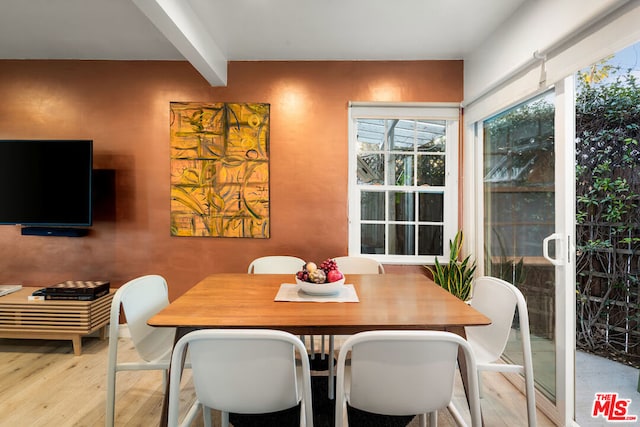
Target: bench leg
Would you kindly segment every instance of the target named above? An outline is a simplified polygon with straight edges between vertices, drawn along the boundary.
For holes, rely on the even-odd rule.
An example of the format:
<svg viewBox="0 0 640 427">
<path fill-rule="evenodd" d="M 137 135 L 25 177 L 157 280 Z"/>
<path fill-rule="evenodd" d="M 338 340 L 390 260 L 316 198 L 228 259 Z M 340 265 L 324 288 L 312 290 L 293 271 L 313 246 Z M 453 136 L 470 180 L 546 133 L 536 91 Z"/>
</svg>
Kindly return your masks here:
<svg viewBox="0 0 640 427">
<path fill-rule="evenodd" d="M 76 356 L 80 356 L 82 352 L 82 339 L 81 335 L 74 335 L 72 338 L 73 348 L 75 357 Z"/>
</svg>

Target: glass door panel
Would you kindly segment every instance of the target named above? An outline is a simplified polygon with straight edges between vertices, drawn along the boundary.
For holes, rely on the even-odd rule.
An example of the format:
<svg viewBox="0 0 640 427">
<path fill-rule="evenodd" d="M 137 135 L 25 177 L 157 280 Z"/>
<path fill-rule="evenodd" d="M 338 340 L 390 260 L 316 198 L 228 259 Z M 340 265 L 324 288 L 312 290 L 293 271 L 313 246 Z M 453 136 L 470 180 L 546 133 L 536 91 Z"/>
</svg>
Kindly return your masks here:
<svg viewBox="0 0 640 427">
<path fill-rule="evenodd" d="M 556 281 L 555 266 L 543 257 L 543 240 L 555 232 L 556 223 L 555 212 L 554 97 L 553 92 L 548 92 L 484 121 L 483 129 L 483 163 L 485 275 L 501 278 L 515 285 L 522 291 L 528 303 L 535 377 L 538 388 L 554 403 L 556 398 L 555 304 Z M 511 340 L 504 355 L 515 363 L 522 363 L 522 356 L 518 340 Z M 514 322 L 513 337 L 519 334 L 518 324 Z"/>
</svg>

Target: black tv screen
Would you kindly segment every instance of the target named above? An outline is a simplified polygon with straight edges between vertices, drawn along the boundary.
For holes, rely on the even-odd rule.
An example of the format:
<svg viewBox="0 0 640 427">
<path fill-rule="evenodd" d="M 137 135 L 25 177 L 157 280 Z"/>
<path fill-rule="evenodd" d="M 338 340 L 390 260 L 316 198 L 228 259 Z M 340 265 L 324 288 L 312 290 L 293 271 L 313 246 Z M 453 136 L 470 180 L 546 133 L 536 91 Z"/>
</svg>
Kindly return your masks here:
<svg viewBox="0 0 640 427">
<path fill-rule="evenodd" d="M 92 169 L 93 145 L 91 140 L 0 140 L 0 223 L 45 226 L 88 226 L 92 224 Z"/>
</svg>

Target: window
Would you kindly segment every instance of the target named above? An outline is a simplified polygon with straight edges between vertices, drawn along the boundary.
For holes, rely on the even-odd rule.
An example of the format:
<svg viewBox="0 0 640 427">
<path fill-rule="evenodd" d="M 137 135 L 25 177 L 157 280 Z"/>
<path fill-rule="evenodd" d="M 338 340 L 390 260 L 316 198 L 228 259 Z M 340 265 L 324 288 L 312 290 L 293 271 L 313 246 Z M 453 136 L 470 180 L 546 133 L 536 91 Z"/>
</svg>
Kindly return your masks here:
<svg viewBox="0 0 640 427">
<path fill-rule="evenodd" d="M 365 105 L 352 104 L 350 108 L 349 166 L 349 254 L 369 256 L 383 262 L 411 264 L 432 263 L 436 256 L 448 256 L 448 242 L 457 232 L 457 199 L 459 110 L 457 106 L 427 105 L 394 106 L 369 104 Z"/>
</svg>

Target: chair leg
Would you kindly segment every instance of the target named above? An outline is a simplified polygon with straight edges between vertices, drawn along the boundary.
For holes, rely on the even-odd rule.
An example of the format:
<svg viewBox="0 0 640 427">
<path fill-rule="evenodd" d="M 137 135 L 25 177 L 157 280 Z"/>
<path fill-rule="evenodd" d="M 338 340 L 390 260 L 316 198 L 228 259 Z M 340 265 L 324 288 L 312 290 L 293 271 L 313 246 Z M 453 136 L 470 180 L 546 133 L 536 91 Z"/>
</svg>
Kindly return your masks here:
<svg viewBox="0 0 640 427">
<path fill-rule="evenodd" d="M 190 408 L 185 416 L 183 420 L 180 424 L 180 427 L 189 427 L 193 422 L 202 407 L 203 414 L 203 418 L 205 417 L 204 413 L 209 409 L 202 405 L 197 399 Z M 206 427 L 206 422 L 205 425 Z"/>
<path fill-rule="evenodd" d="M 302 427 L 306 427 L 307 425 L 306 414 L 306 410 L 304 402 L 304 400 L 301 400 L 300 403 L 300 421 L 299 426 Z"/>
<path fill-rule="evenodd" d="M 204 427 L 212 427 L 212 421 L 211 412 L 210 408 L 206 407 L 205 405 L 201 405 L 203 413 L 203 419 Z"/>
<path fill-rule="evenodd" d="M 333 361 L 334 357 L 334 336 L 330 334 L 329 339 L 329 346 L 328 369 L 328 399 L 334 399 L 335 395 L 334 384 L 335 373 L 335 369 Z"/>
<path fill-rule="evenodd" d="M 115 420 L 115 410 L 116 376 L 117 372 L 116 368 L 117 362 L 117 350 L 118 340 L 117 335 L 109 337 L 107 378 L 106 399 L 106 404 L 105 427 L 113 427 Z"/>
<path fill-rule="evenodd" d="M 114 427 L 115 409 L 115 382 L 116 372 L 110 368 L 107 377 L 106 405 L 105 427 Z"/>
<path fill-rule="evenodd" d="M 325 337 L 323 334 L 321 337 L 321 350 L 320 352 L 321 356 L 321 360 L 324 360 L 325 358 Z"/>
<path fill-rule="evenodd" d="M 461 414 L 452 402 L 446 407 L 451 415 L 454 419 L 455 422 L 457 426 L 462 426 L 466 427 L 468 425 L 467 424 Z"/>
<path fill-rule="evenodd" d="M 530 375 L 525 375 L 525 388 L 527 404 L 528 424 L 531 427 L 535 427 L 537 424 L 536 414 L 535 393 L 535 385 L 532 372 Z"/>
<path fill-rule="evenodd" d="M 221 411 L 221 427 L 229 427 L 229 413 L 227 412 Z"/>
<path fill-rule="evenodd" d="M 423 413 L 418 415 L 419 421 L 419 427 L 427 427 L 426 414 Z"/>
<path fill-rule="evenodd" d="M 337 406 L 339 402 L 336 401 L 335 427 L 349 427 L 348 420 L 348 416 L 347 405 L 346 401 L 343 402 L 341 410 L 340 408 L 339 410 Z"/>
<path fill-rule="evenodd" d="M 315 358 L 315 350 L 314 337 L 313 335 L 309 335 L 310 345 L 311 360 L 314 360 Z"/>
<path fill-rule="evenodd" d="M 437 421 L 438 415 L 437 411 L 432 411 L 434 412 L 429 413 L 429 427 L 437 427 Z M 425 420 L 425 425 L 426 423 L 426 418 Z"/>
</svg>

